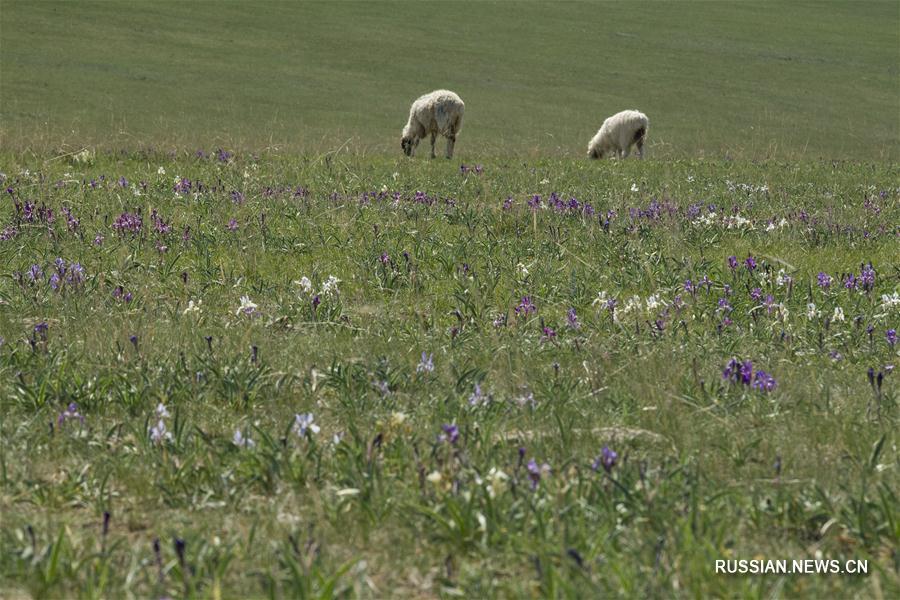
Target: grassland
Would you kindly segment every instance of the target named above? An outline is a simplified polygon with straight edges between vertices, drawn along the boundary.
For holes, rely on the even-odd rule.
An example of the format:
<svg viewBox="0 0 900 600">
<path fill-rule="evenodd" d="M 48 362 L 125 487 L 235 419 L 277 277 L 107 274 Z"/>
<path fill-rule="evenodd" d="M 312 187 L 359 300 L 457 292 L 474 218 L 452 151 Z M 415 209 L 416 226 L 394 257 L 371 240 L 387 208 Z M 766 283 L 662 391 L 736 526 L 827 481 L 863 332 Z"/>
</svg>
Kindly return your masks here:
<svg viewBox="0 0 900 600">
<path fill-rule="evenodd" d="M 0 518 L 0 596 L 45 598 L 468 597 L 789 597 L 892 598 L 900 595 L 897 328 L 900 323 L 899 15 L 896 3 L 334 3 L 0 2 L 0 6 Z M 411 98 L 434 87 L 454 88 L 467 102 L 466 121 L 454 161 L 402 158 L 397 138 Z M 582 149 L 605 115 L 635 105 L 651 115 L 648 161 L 587 162 Z M 720 575 L 716 559 L 866 559 L 868 575 Z"/>
<path fill-rule="evenodd" d="M 900 96 L 900 15 L 895 2 L 861 2 L 447 3 L 402 3 L 38 2 L 3 1 L 0 7 L 0 131 L 4 148 L 75 151 L 83 146 L 189 148 L 216 146 L 318 152 L 344 147 L 355 154 L 392 154 L 411 99 L 431 89 L 448 86 L 467 101 L 466 126 L 458 148 L 462 159 L 472 162 L 491 156 L 580 156 L 604 117 L 624 108 L 638 107 L 652 118 L 651 155 L 657 157 L 898 159 Z"/>
<path fill-rule="evenodd" d="M 0 396 L 2 404 L 2 590 L 41 597 L 80 596 L 510 596 L 651 597 L 700 595 L 890 597 L 897 593 L 897 346 L 890 343 L 900 304 L 896 249 L 900 209 L 897 166 L 679 161 L 486 163 L 478 169 L 422 160 L 117 154 L 34 162 L 30 155 L 3 158 L 6 192 L 0 289 Z M 712 573 L 715 558 L 868 559 L 869 576 L 723 576 Z M 748 382 L 725 372 L 731 359 L 753 362 Z"/>
</svg>

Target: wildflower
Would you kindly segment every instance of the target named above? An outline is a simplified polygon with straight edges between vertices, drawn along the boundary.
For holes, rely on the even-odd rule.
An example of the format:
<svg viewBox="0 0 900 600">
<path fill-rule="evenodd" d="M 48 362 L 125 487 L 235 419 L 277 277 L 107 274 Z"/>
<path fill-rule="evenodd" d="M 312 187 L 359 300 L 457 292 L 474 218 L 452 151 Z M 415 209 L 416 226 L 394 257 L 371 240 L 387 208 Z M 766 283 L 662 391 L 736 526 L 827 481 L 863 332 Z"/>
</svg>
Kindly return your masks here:
<svg viewBox="0 0 900 600">
<path fill-rule="evenodd" d="M 485 396 L 482 391 L 479 383 L 476 383 L 473 390 L 472 394 L 469 396 L 468 401 L 471 406 L 476 406 L 480 404 L 486 404 L 490 398 Z"/>
<path fill-rule="evenodd" d="M 308 277 L 304 276 L 298 281 L 293 282 L 300 286 L 301 290 L 307 295 L 311 293 L 313 288 L 312 284 Z"/>
<path fill-rule="evenodd" d="M 159 419 L 156 425 L 150 428 L 149 432 L 151 441 L 156 444 L 158 444 L 172 439 L 172 435 L 170 431 L 168 431 L 164 420 Z"/>
<path fill-rule="evenodd" d="M 813 303 L 807 303 L 807 311 L 806 315 L 809 320 L 812 320 L 816 318 L 820 315 L 815 304 Z"/>
<path fill-rule="evenodd" d="M 659 296 L 654 294 L 649 296 L 646 300 L 646 307 L 648 311 L 653 311 L 657 309 L 660 304 L 659 300 Z"/>
<path fill-rule="evenodd" d="M 434 371 L 433 357 L 433 353 L 428 355 L 423 351 L 421 355 L 421 359 L 416 369 L 416 373 L 421 373 L 425 372 L 429 373 Z"/>
<path fill-rule="evenodd" d="M 166 173 L 164 167 L 160 166 L 159 168 L 158 166 L 157 174 L 160 175 L 165 175 Z"/>
<path fill-rule="evenodd" d="M 232 191 L 230 195 L 231 199 L 234 204 L 241 205 L 245 201 L 245 197 L 243 193 L 239 191 Z"/>
<path fill-rule="evenodd" d="M 897 334 L 896 329 L 892 328 L 886 331 L 886 337 L 887 341 L 892 349 L 896 345 L 897 341 Z"/>
<path fill-rule="evenodd" d="M 757 267 L 757 262 L 754 257 L 748 256 L 744 263 L 747 269 L 752 273 Z"/>
<path fill-rule="evenodd" d="M 167 409 L 163 403 L 158 403 L 155 411 L 156 415 L 159 419 L 169 418 L 170 414 Z"/>
<path fill-rule="evenodd" d="M 598 471 L 601 467 L 608 473 L 610 473 L 618 461 L 618 454 L 606 446 L 601 449 L 601 453 L 595 460 L 592 465 L 593 471 Z"/>
<path fill-rule="evenodd" d="M 83 426 L 84 422 L 84 416 L 79 412 L 77 403 L 71 402 L 66 409 L 58 415 L 57 420 L 58 427 L 62 427 L 67 420 L 78 419 Z"/>
<path fill-rule="evenodd" d="M 237 309 L 236 314 L 239 315 L 242 313 L 251 316 L 256 315 L 258 306 L 250 300 L 249 296 L 245 296 L 241 296 L 240 300 L 241 304 L 239 308 Z"/>
<path fill-rule="evenodd" d="M 516 316 L 526 316 L 537 311 L 536 306 L 532 302 L 530 296 L 523 296 L 519 304 L 514 308 Z"/>
<path fill-rule="evenodd" d="M 240 429 L 236 429 L 234 433 L 232 441 L 234 445 L 240 448 L 250 448 L 255 447 L 255 442 L 248 437 L 244 436 Z"/>
<path fill-rule="evenodd" d="M 338 293 L 338 285 L 341 281 L 332 275 L 330 275 L 327 280 L 323 283 L 322 287 L 321 294 L 325 296 L 330 296 L 334 294 Z"/>
<path fill-rule="evenodd" d="M 391 261 L 389 254 L 385 251 L 383 251 L 379 257 L 379 261 L 385 266 L 389 265 Z"/>
<path fill-rule="evenodd" d="M 294 433 L 299 437 L 305 437 L 308 431 L 312 432 L 312 434 L 316 434 L 320 432 L 320 427 L 314 423 L 314 416 L 310 413 L 306 413 L 304 414 L 296 414 L 293 429 Z"/>
<path fill-rule="evenodd" d="M 733 271 L 737 268 L 738 264 L 737 257 L 732 255 L 728 257 L 727 261 L 729 268 Z"/>
<path fill-rule="evenodd" d="M 459 437 L 459 431 L 458 427 L 454 424 L 443 424 L 442 427 L 443 433 L 439 437 L 439 441 L 446 442 L 452 444 L 456 444 Z"/>
<path fill-rule="evenodd" d="M 845 317 L 843 309 L 839 306 L 836 306 L 833 314 L 831 320 L 834 321 L 841 321 L 841 322 L 845 321 Z"/>
<path fill-rule="evenodd" d="M 531 486 L 533 490 L 537 488 L 544 474 L 549 473 L 550 469 L 549 464 L 545 463 L 542 465 L 538 465 L 534 459 L 530 459 L 526 466 L 526 470 L 531 481 Z"/>
<path fill-rule="evenodd" d="M 772 391 L 776 388 L 777 384 L 776 380 L 770 375 L 762 370 L 756 372 L 752 387 L 758 390 L 766 392 Z"/>
<path fill-rule="evenodd" d="M 238 228 L 238 224 L 236 220 L 237 219 L 231 218 L 228 223 L 227 227 L 226 228 L 230 231 L 235 232 Z"/>
<path fill-rule="evenodd" d="M 761 289 L 757 287 L 758 288 L 753 288 L 750 293 L 750 298 L 758 303 L 761 299 L 762 295 L 762 291 Z"/>
<path fill-rule="evenodd" d="M 188 306 L 183 312 L 184 315 L 187 315 L 201 312 L 201 308 L 202 300 L 198 300 L 195 304 L 195 300 L 189 300 Z"/>
<path fill-rule="evenodd" d="M 868 292 L 874 288 L 876 274 L 871 263 L 870 263 L 861 269 L 860 280 L 862 289 Z"/>
<path fill-rule="evenodd" d="M 555 330 L 548 326 L 544 326 L 542 330 L 542 336 L 540 340 L 542 343 L 545 342 L 552 341 L 556 338 L 557 334 Z"/>
<path fill-rule="evenodd" d="M 486 478 L 488 494 L 491 499 L 493 499 L 500 495 L 505 491 L 508 479 L 509 479 L 508 475 L 502 470 L 492 467 L 488 473 Z"/>
<path fill-rule="evenodd" d="M 567 312 L 567 323 L 570 328 L 575 330 L 579 329 L 581 325 L 578 319 L 576 311 L 574 307 L 571 307 Z"/>
<path fill-rule="evenodd" d="M 29 269 L 27 273 L 29 278 L 34 281 L 43 277 L 43 273 L 40 266 L 34 263 Z"/>
<path fill-rule="evenodd" d="M 833 280 L 831 276 L 823 272 L 818 272 L 817 279 L 819 287 L 825 290 L 829 289 Z"/>
</svg>

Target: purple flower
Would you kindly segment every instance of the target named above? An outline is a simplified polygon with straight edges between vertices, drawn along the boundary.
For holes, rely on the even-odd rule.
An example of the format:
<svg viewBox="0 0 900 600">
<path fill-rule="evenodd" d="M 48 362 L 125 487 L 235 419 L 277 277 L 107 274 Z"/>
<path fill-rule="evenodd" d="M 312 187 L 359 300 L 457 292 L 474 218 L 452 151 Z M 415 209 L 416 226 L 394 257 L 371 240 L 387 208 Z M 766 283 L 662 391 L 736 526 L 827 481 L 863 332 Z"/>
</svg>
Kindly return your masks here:
<svg viewBox="0 0 900 600">
<path fill-rule="evenodd" d="M 239 205 L 244 203 L 245 197 L 243 193 L 239 191 L 232 191 L 230 195 L 233 203 Z"/>
<path fill-rule="evenodd" d="M 123 176 L 121 176 L 118 181 L 118 185 L 123 188 L 129 187 L 128 186 L 128 180 Z"/>
<path fill-rule="evenodd" d="M 686 279 L 683 285 L 684 290 L 692 295 L 696 294 L 696 287 L 691 279 Z"/>
<path fill-rule="evenodd" d="M 750 298 L 758 303 L 761 299 L 762 295 L 762 291 L 761 289 L 757 287 L 758 288 L 753 288 L 750 293 Z"/>
<path fill-rule="evenodd" d="M 549 472 L 550 468 L 549 464 L 538 465 L 534 459 L 530 459 L 526 466 L 531 485 L 532 490 L 536 489 L 539 484 L 544 473 Z"/>
<path fill-rule="evenodd" d="M 84 416 L 79 412 L 77 403 L 71 402 L 66 409 L 58 415 L 57 422 L 58 426 L 62 427 L 67 420 L 78 419 L 83 426 L 84 422 Z"/>
<path fill-rule="evenodd" d="M 304 414 L 296 414 L 293 429 L 294 433 L 299 437 L 305 437 L 307 432 L 311 432 L 316 435 L 320 430 L 319 426 L 314 423 L 314 416 L 310 413 L 306 413 Z"/>
<path fill-rule="evenodd" d="M 819 287 L 826 290 L 830 287 L 833 280 L 831 276 L 823 272 L 819 272 L 817 278 Z"/>
<path fill-rule="evenodd" d="M 228 223 L 227 227 L 226 228 L 230 231 L 235 232 L 238 228 L 238 224 L 236 220 L 237 219 L 231 218 Z"/>
<path fill-rule="evenodd" d="M 581 325 L 578 319 L 575 307 L 571 307 L 567 312 L 567 323 L 570 328 L 575 330 L 579 329 Z"/>
<path fill-rule="evenodd" d="M 507 211 L 511 209 L 514 201 L 512 197 L 510 196 L 505 199 L 502 205 L 502 210 Z"/>
<path fill-rule="evenodd" d="M 876 274 L 870 262 L 869 264 L 863 267 L 859 278 L 863 289 L 868 292 L 874 288 Z"/>
<path fill-rule="evenodd" d="M 555 330 L 548 326 L 544 326 L 542 330 L 542 336 L 540 340 L 542 343 L 545 342 L 552 341 L 556 338 L 557 334 Z"/>
<path fill-rule="evenodd" d="M 417 366 L 416 371 L 417 373 L 421 373 L 425 372 L 429 373 L 434 371 L 433 357 L 433 353 L 426 355 L 426 352 L 423 351 L 421 355 L 421 359 Z"/>
<path fill-rule="evenodd" d="M 216 159 L 222 162 L 228 162 L 232 156 L 232 153 L 225 150 L 218 148 L 215 153 Z"/>
<path fill-rule="evenodd" d="M 485 396 L 482 391 L 479 383 L 476 383 L 472 393 L 469 397 L 468 401 L 471 406 L 476 406 L 482 404 L 486 404 L 490 399 L 490 397 Z"/>
<path fill-rule="evenodd" d="M 598 471 L 601 467 L 608 473 L 610 473 L 618 461 L 618 454 L 606 446 L 601 449 L 601 453 L 595 460 L 592 465 L 593 471 Z"/>
<path fill-rule="evenodd" d="M 30 268 L 27 274 L 32 281 L 35 281 L 43 277 L 43 273 L 40 266 L 34 263 Z"/>
<path fill-rule="evenodd" d="M 537 311 L 536 306 L 532 302 L 530 296 L 523 296 L 519 304 L 514 308 L 516 316 L 526 316 Z"/>
<path fill-rule="evenodd" d="M 542 200 L 540 195 L 534 194 L 527 202 L 528 206 L 534 210 L 536 210 L 540 208 Z"/>
<path fill-rule="evenodd" d="M 886 338 L 892 349 L 897 342 L 897 334 L 896 329 L 892 328 L 886 331 Z"/>
<path fill-rule="evenodd" d="M 379 260 L 383 265 L 387 266 L 390 262 L 391 260 L 389 254 L 385 251 L 383 251 L 380 256 Z"/>
<path fill-rule="evenodd" d="M 748 256 L 744 263 L 747 269 L 752 273 L 757 267 L 757 262 L 754 257 Z"/>
<path fill-rule="evenodd" d="M 777 385 L 776 380 L 770 375 L 762 370 L 756 372 L 752 387 L 760 391 L 769 392 L 775 389 Z"/>
<path fill-rule="evenodd" d="M 459 431 L 457 425 L 453 424 L 443 424 L 442 427 L 443 433 L 439 436 L 439 440 L 443 442 L 447 442 L 451 444 L 456 444 L 459 437 Z"/>
<path fill-rule="evenodd" d="M 729 268 L 733 271 L 737 268 L 738 264 L 737 257 L 732 255 L 728 257 L 727 261 Z"/>
</svg>

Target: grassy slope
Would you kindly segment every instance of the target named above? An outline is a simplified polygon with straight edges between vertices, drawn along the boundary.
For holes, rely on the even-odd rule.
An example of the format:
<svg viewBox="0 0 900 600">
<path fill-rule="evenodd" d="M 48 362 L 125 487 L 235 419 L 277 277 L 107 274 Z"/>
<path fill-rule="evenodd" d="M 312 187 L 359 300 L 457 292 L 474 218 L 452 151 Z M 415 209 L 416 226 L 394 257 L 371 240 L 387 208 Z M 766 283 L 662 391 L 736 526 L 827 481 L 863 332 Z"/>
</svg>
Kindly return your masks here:
<svg viewBox="0 0 900 600">
<path fill-rule="evenodd" d="M 492 154 L 578 155 L 605 116 L 625 107 L 639 107 L 651 116 L 654 155 L 701 155 L 893 158 L 898 156 L 898 12 L 895 3 L 587 3 L 545 4 L 263 3 L 29 3 L 4 1 L 1 5 L 0 116 L 4 147 L 75 146 L 92 143 L 115 146 L 229 144 L 243 146 L 283 145 L 296 150 L 333 149 L 347 140 L 354 151 L 393 152 L 410 100 L 420 93 L 442 85 L 457 90 L 467 102 L 467 123 L 458 151 L 464 160 Z"/>
</svg>

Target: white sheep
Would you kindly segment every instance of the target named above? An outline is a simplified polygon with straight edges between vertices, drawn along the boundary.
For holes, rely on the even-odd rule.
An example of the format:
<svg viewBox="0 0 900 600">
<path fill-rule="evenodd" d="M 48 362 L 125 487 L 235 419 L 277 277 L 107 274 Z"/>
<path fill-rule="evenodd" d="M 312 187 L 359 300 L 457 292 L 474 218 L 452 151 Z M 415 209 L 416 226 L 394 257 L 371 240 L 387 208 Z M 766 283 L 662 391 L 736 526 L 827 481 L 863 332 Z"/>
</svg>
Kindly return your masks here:
<svg viewBox="0 0 900 600">
<path fill-rule="evenodd" d="M 649 121 L 646 115 L 636 110 L 625 110 L 606 119 L 597 133 L 590 141 L 588 147 L 588 156 L 592 159 L 602 158 L 606 155 L 613 153 L 618 157 L 625 158 L 629 156 L 632 145 L 636 145 L 638 156 L 643 159 L 643 145 L 649 126 Z"/>
<path fill-rule="evenodd" d="M 461 129 L 465 105 L 458 95 L 448 90 L 437 90 L 417 98 L 411 107 L 408 121 L 402 130 L 401 147 L 407 156 L 412 156 L 420 140 L 428 134 L 431 134 L 431 158 L 436 158 L 434 149 L 437 133 L 447 137 L 446 158 L 452 158 L 456 137 Z"/>
</svg>

